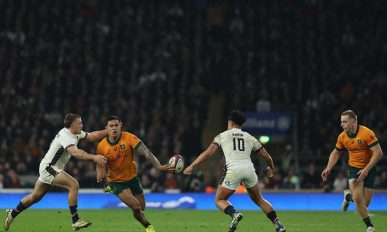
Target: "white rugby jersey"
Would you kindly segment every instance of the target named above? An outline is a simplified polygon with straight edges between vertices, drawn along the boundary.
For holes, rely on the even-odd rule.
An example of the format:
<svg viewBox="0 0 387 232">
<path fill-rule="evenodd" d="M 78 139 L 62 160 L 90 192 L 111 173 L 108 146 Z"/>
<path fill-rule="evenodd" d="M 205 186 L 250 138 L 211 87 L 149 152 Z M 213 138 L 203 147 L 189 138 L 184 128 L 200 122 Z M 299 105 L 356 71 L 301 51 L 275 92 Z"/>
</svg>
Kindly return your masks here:
<svg viewBox="0 0 387 232">
<path fill-rule="evenodd" d="M 71 157 L 71 154 L 66 151 L 69 146 L 73 145 L 77 146 L 78 142 L 83 139 L 87 138 L 87 133 L 83 131 L 79 134 L 74 134 L 70 132 L 68 128 L 62 128 L 59 132 L 51 142 L 50 147 L 48 151 L 45 155 L 40 164 L 41 165 L 50 166 L 57 170 L 63 170 L 65 166 Z"/>
<path fill-rule="evenodd" d="M 235 164 L 252 164 L 251 157 L 251 152 L 256 151 L 262 147 L 259 141 L 248 133 L 241 130 L 242 129 L 234 128 L 229 130 L 228 130 L 221 133 L 215 137 L 213 142 L 222 148 L 225 158 L 226 164 L 228 167 Z"/>
</svg>

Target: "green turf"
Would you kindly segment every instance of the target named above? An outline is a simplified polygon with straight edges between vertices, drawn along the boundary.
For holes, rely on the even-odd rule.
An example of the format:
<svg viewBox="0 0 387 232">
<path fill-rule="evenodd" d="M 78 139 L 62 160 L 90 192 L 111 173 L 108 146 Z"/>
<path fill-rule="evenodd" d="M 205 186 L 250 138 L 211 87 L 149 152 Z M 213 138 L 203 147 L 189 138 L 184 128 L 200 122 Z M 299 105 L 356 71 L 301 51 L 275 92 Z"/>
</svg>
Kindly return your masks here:
<svg viewBox="0 0 387 232">
<path fill-rule="evenodd" d="M 230 218 L 219 211 L 175 210 L 146 210 L 145 214 L 148 219 L 154 226 L 157 232 L 227 232 Z M 354 212 L 335 212 L 279 211 L 278 215 L 283 223 L 287 228 L 288 232 L 296 231 L 331 232 L 366 231 L 365 226 L 358 215 Z M 17 217 L 11 227 L 9 231 L 16 231 L 41 232 L 45 231 L 56 232 L 68 232 L 72 231 L 69 213 L 67 210 L 27 210 Z M 129 232 L 143 232 L 146 230 L 133 218 L 130 209 L 118 209 L 116 210 L 80 210 L 80 216 L 93 222 L 92 226 L 81 231 L 115 232 L 122 231 Z M 239 225 L 237 231 L 244 232 L 274 232 L 273 226 L 261 211 L 242 211 L 244 218 Z M 387 211 L 371 212 L 371 218 L 376 227 L 377 231 L 387 231 Z"/>
</svg>

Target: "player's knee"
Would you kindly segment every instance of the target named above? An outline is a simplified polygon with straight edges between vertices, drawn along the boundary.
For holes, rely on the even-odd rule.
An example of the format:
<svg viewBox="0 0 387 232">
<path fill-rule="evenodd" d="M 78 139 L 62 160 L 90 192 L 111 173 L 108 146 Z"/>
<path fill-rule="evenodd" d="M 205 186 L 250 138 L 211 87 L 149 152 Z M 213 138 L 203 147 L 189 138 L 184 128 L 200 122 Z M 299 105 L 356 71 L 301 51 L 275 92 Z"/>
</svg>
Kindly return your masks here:
<svg viewBox="0 0 387 232">
<path fill-rule="evenodd" d="M 141 213 L 142 210 L 139 204 L 134 204 L 130 206 L 133 212 L 137 214 L 140 213 Z"/>
<path fill-rule="evenodd" d="M 361 196 L 357 195 L 352 195 L 352 198 L 354 202 L 358 204 L 363 202 L 363 198 Z"/>
<path fill-rule="evenodd" d="M 217 199 L 215 202 L 217 206 L 224 204 L 224 200 Z"/>
<path fill-rule="evenodd" d="M 79 188 L 79 183 L 76 181 L 72 183 L 68 186 L 70 192 L 71 191 L 78 192 L 78 191 L 80 187 Z"/>
</svg>

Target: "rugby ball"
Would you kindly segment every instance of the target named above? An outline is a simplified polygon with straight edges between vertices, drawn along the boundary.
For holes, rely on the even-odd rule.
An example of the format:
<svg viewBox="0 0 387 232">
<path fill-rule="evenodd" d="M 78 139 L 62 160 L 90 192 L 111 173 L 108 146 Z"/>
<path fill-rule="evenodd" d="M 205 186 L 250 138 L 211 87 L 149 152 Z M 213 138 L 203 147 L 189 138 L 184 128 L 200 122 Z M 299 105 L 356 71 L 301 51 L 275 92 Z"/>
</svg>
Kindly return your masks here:
<svg viewBox="0 0 387 232">
<path fill-rule="evenodd" d="M 169 166 L 173 167 L 174 169 L 174 173 L 177 174 L 181 172 L 184 168 L 184 160 L 182 156 L 180 155 L 175 155 L 171 157 L 169 161 Z"/>
</svg>

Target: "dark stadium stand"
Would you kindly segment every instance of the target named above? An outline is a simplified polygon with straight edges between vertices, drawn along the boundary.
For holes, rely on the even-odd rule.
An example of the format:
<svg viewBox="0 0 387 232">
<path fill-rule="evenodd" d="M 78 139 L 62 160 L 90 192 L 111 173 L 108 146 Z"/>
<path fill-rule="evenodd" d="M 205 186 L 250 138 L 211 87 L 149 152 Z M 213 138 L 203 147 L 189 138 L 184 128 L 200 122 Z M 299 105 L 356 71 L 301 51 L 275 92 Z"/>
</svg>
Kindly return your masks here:
<svg viewBox="0 0 387 232">
<path fill-rule="evenodd" d="M 345 161 L 338 165 L 329 187 L 322 185 L 320 174 L 341 130 L 339 122 L 340 112 L 351 108 L 358 114 L 360 122 L 375 131 L 383 150 L 387 150 L 387 104 L 386 99 L 387 75 L 387 13 L 382 0 L 368 2 L 359 0 L 319 1 L 232 1 L 211 0 L 185 1 L 170 0 L 164 1 L 115 1 L 81 0 L 57 1 L 41 0 L 38 4 L 30 0 L 0 1 L 0 188 L 32 187 L 38 172 L 39 162 L 44 155 L 54 135 L 63 125 L 63 116 L 70 111 L 82 115 L 86 131 L 104 128 L 104 118 L 113 113 L 122 118 L 126 129 L 140 137 L 162 162 L 166 163 L 172 154 L 183 154 L 187 163 L 207 145 L 202 137 L 212 138 L 221 131 L 212 130 L 210 135 L 205 129 L 211 107 L 210 100 L 220 96 L 223 101 L 219 121 L 223 122 L 230 109 L 239 108 L 244 111 L 254 111 L 268 105 L 272 111 L 297 111 L 299 151 L 286 150 L 284 143 L 272 155 L 278 168 L 276 176 L 269 181 L 260 174 L 263 188 L 316 188 L 341 191 L 340 179 L 345 168 Z M 204 191 L 206 185 L 217 186 L 214 170 L 205 170 L 189 178 L 158 173 L 146 160 L 139 159 L 139 167 L 144 187 L 159 192 L 169 188 L 179 188 L 183 191 Z M 96 188 L 94 163 L 72 159 L 65 169 L 79 181 L 81 188 Z M 378 168 L 377 188 L 387 188 L 387 159 L 385 155 Z M 296 170 L 290 152 L 299 157 L 300 168 Z M 95 146 L 87 145 L 84 150 L 95 152 Z M 221 169 L 221 159 L 215 161 Z M 281 164 L 286 156 L 289 163 Z"/>
</svg>

